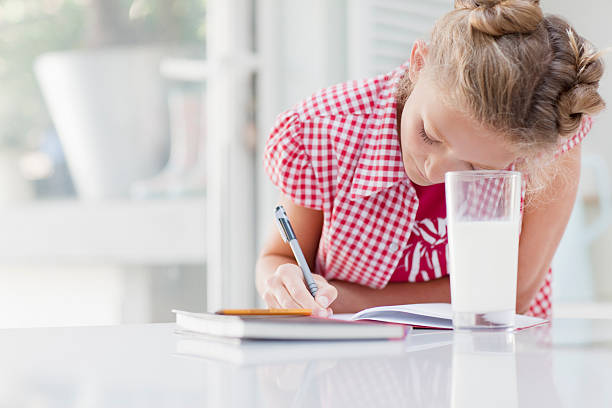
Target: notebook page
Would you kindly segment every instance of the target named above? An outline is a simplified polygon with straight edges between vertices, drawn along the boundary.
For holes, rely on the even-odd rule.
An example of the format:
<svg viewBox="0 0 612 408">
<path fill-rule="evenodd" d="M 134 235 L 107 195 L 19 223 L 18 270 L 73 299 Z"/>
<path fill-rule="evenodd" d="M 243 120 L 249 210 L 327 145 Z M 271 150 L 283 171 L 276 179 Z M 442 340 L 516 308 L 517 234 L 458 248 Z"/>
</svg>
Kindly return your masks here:
<svg viewBox="0 0 612 408">
<path fill-rule="evenodd" d="M 447 329 L 452 329 L 452 311 L 451 304 L 445 303 L 427 303 L 420 304 L 385 306 L 366 309 L 352 316 L 352 320 L 363 320 L 365 319 L 427 327 Z M 515 329 L 518 330 L 537 325 L 547 322 L 547 320 L 523 315 L 516 315 L 515 320 Z"/>
</svg>

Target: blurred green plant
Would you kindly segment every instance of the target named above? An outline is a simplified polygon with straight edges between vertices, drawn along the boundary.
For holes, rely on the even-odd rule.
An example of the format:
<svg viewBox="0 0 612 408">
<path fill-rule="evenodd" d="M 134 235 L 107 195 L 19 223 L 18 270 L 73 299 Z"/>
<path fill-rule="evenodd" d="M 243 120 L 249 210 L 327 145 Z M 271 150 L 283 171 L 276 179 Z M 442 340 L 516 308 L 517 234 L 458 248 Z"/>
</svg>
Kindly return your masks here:
<svg viewBox="0 0 612 408">
<path fill-rule="evenodd" d="M 52 127 L 50 118 L 46 109 L 33 72 L 33 64 L 36 57 L 46 52 L 75 49 L 94 48 L 120 45 L 161 43 L 196 46 L 203 50 L 202 44 L 205 36 L 204 16 L 205 12 L 205 0 L 0 0 L 0 148 L 11 148 L 22 149 L 36 146 L 43 132 Z"/>
</svg>

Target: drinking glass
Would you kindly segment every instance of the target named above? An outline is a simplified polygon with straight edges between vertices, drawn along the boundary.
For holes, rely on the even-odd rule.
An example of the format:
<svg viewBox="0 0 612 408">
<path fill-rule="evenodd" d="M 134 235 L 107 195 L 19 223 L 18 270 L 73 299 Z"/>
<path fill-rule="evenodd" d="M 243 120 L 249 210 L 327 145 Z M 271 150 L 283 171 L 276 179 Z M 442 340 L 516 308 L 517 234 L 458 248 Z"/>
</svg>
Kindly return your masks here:
<svg viewBox="0 0 612 408">
<path fill-rule="evenodd" d="M 449 252 L 449 267 L 453 316 L 453 326 L 458 329 L 470 329 L 493 328 L 508 329 L 514 326 L 516 298 L 519 235 L 521 222 L 521 176 L 519 172 L 509 171 L 490 171 L 459 171 L 446 173 L 445 182 Z"/>
</svg>

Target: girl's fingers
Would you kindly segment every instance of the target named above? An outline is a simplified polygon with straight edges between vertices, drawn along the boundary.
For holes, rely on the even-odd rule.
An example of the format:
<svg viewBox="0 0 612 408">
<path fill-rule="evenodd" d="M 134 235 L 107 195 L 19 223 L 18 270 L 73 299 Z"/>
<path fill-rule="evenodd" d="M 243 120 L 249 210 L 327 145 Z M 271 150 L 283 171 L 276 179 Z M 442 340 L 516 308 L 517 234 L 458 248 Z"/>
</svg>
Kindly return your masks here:
<svg viewBox="0 0 612 408">
<path fill-rule="evenodd" d="M 316 296 L 316 302 L 323 308 L 327 309 L 331 304 L 337 297 L 337 289 L 326 281 L 324 278 L 319 275 L 315 275 L 315 280 L 318 286 L 318 290 Z"/>
<path fill-rule="evenodd" d="M 283 282 L 284 287 L 293 300 L 303 308 L 312 309 L 314 314 L 320 316 L 328 316 L 324 309 L 320 305 L 315 302 L 315 300 L 307 288 L 302 277 L 302 272 L 297 267 L 297 270 L 291 268 L 287 268 L 279 271 L 279 275 Z"/>
<path fill-rule="evenodd" d="M 296 302 L 291 296 L 285 287 L 282 286 L 277 288 L 274 292 L 276 297 L 277 302 L 281 305 L 282 308 L 289 309 L 299 309 L 304 307 Z"/>
<path fill-rule="evenodd" d="M 276 298 L 270 289 L 269 289 L 263 294 L 263 298 L 268 308 L 275 309 L 279 309 L 281 308 L 280 304 L 276 301 Z"/>
<path fill-rule="evenodd" d="M 283 284 L 282 278 L 276 273 L 268 279 L 266 283 L 267 287 L 266 293 L 271 294 L 267 297 L 274 297 L 274 304 L 278 305 L 278 308 L 301 308 L 301 306 L 294 301 L 289 294 Z"/>
<path fill-rule="evenodd" d="M 276 302 L 281 308 L 296 309 L 304 308 L 313 309 L 314 301 L 306 289 L 300 277 L 301 272 L 297 266 L 288 264 L 279 266 L 276 272 L 266 282 L 269 290 L 275 298 Z M 310 303 L 308 303 L 308 297 L 300 296 L 300 284 L 303 288 L 302 289 L 310 298 Z"/>
<path fill-rule="evenodd" d="M 337 290 L 326 281 L 322 276 L 316 274 L 312 274 L 318 287 L 316 298 L 313 298 L 305 283 L 301 269 L 296 264 L 285 264 L 279 266 L 273 275 L 266 281 L 267 289 L 264 295 L 264 299 L 269 307 L 290 308 L 304 308 L 312 310 L 313 315 L 327 317 L 331 315 L 329 305 L 337 298 Z"/>
</svg>

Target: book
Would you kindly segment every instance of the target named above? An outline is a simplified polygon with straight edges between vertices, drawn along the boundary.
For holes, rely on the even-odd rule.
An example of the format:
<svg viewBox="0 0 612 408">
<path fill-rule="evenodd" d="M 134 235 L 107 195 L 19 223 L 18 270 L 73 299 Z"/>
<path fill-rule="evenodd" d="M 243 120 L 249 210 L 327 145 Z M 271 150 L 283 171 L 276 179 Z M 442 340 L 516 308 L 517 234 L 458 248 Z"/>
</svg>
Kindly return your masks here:
<svg viewBox="0 0 612 408">
<path fill-rule="evenodd" d="M 413 304 L 375 307 L 363 310 L 351 316 L 349 320 L 355 321 L 368 320 L 410 325 L 415 327 L 445 329 L 452 329 L 452 311 L 451 304 L 447 303 L 425 303 L 423 304 Z M 516 314 L 515 319 L 515 326 L 514 330 L 519 330 L 538 325 L 548 322 L 548 320 L 534 317 Z"/>
<path fill-rule="evenodd" d="M 197 313 L 175 310 L 176 318 L 176 324 L 178 329 L 210 336 L 233 338 L 257 339 L 296 340 L 338 340 L 375 339 L 400 339 L 405 337 L 410 328 L 404 325 L 373 322 L 344 321 L 310 316 L 263 316 L 251 315 L 245 316 L 223 315 L 208 313 Z"/>
</svg>

